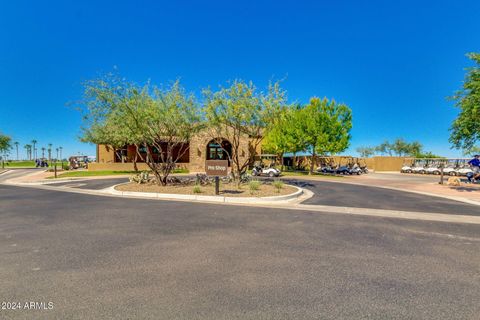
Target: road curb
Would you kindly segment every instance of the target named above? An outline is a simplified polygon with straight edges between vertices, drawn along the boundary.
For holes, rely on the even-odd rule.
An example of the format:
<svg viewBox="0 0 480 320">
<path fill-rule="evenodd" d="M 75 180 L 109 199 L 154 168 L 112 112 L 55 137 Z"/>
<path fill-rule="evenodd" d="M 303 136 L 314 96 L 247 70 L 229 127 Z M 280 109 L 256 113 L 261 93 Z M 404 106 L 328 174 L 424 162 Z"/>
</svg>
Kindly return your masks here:
<svg viewBox="0 0 480 320">
<path fill-rule="evenodd" d="M 143 198 L 173 200 L 182 200 L 204 202 L 236 203 L 241 204 L 262 204 L 291 202 L 299 199 L 304 193 L 304 189 L 296 186 L 288 185 L 297 189 L 294 193 L 287 195 L 264 197 L 234 197 L 216 196 L 194 195 L 171 194 L 148 192 L 119 191 L 114 188 L 125 183 L 121 183 L 102 190 L 102 192 L 116 195 L 134 197 Z"/>
</svg>

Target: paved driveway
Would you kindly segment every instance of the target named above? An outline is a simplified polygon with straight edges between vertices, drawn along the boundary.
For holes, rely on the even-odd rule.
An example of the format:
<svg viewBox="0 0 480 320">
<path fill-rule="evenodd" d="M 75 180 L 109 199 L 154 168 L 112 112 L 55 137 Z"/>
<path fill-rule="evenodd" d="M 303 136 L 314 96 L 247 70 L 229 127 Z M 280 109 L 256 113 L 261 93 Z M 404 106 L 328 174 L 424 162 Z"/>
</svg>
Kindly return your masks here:
<svg viewBox="0 0 480 320">
<path fill-rule="evenodd" d="M 304 204 L 323 205 L 352 207 L 393 210 L 410 211 L 442 213 L 468 215 L 480 215 L 480 206 L 472 205 L 437 197 L 428 196 L 412 193 L 373 187 L 343 183 L 294 179 L 285 179 L 290 183 L 309 189 L 315 193 L 313 197 L 303 202 Z"/>
<path fill-rule="evenodd" d="M 299 178 L 285 178 L 284 180 L 288 183 L 309 189 L 314 192 L 314 196 L 302 203 L 306 204 L 378 209 L 440 213 L 467 215 L 480 215 L 480 206 L 471 205 L 437 197 L 426 196 L 413 193 L 391 190 L 382 188 L 370 187 L 360 185 L 323 181 L 303 180 Z M 98 190 L 106 188 L 116 184 L 128 182 L 128 178 L 112 178 L 110 179 L 96 179 L 80 181 L 70 181 L 52 184 L 52 186 L 63 186 L 75 188 Z"/>
<path fill-rule="evenodd" d="M 200 204 L 192 203 L 113 198 L 0 185 L 0 296 L 6 301 L 52 301 L 55 309 L 40 311 L 0 311 L 1 319 L 294 319 L 478 319 L 480 290 L 480 230 L 478 225 L 451 224 L 260 208 Z"/>
<path fill-rule="evenodd" d="M 77 180 L 68 181 L 57 183 L 51 184 L 51 186 L 56 186 L 76 188 L 82 189 L 99 190 L 110 187 L 117 184 L 124 183 L 129 181 L 129 179 L 124 177 L 119 178 L 99 179 L 81 180 L 75 181 Z"/>
</svg>

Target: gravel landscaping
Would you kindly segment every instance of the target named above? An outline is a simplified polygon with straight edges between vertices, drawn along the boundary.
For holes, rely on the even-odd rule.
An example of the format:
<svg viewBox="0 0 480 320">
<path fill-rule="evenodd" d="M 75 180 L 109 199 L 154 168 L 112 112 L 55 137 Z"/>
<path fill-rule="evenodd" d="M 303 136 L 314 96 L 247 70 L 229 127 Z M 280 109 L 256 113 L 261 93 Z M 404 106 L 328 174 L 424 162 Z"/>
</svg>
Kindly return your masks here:
<svg viewBox="0 0 480 320">
<path fill-rule="evenodd" d="M 161 186 L 150 183 L 143 184 L 133 183 L 128 183 L 117 186 L 115 189 L 119 191 L 148 192 L 171 194 L 205 195 L 215 195 L 214 185 L 196 186 L 192 185 L 188 186 L 175 185 Z M 258 190 L 251 190 L 250 185 L 246 183 L 239 188 L 234 183 L 228 184 L 224 184 L 220 183 L 220 195 L 228 197 L 264 197 L 286 195 L 296 192 L 298 189 L 292 186 L 284 185 L 278 188 L 271 184 L 266 184 L 262 183 L 258 186 Z"/>
</svg>

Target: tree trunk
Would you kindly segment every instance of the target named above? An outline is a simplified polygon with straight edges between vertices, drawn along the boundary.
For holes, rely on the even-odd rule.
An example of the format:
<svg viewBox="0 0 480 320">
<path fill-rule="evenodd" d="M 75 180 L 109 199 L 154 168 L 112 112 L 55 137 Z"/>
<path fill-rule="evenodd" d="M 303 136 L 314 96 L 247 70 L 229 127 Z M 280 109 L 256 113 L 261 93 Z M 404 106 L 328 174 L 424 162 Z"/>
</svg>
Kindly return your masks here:
<svg viewBox="0 0 480 320">
<path fill-rule="evenodd" d="M 315 156 L 316 158 L 315 152 L 315 148 L 312 148 L 312 154 L 310 168 L 309 175 L 312 175 L 313 173 L 315 161 Z"/>
<path fill-rule="evenodd" d="M 137 157 L 138 157 L 137 150 L 135 150 L 135 155 L 133 159 L 133 163 L 134 171 L 137 172 L 138 172 L 137 161 L 138 160 Z M 136 145 L 135 148 L 137 148 Z"/>
</svg>

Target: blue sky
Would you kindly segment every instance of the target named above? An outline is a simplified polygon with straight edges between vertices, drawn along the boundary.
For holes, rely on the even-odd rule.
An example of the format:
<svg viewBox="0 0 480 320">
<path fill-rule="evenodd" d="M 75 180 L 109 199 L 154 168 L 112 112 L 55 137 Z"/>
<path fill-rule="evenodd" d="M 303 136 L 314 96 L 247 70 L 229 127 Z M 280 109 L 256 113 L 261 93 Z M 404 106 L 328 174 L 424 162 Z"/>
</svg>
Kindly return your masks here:
<svg viewBox="0 0 480 320">
<path fill-rule="evenodd" d="M 291 99 L 305 104 L 311 96 L 330 97 L 347 104 L 353 109 L 354 123 L 350 153 L 359 145 L 372 145 L 398 137 L 422 142 L 426 149 L 445 156 L 454 156 L 460 153 L 450 149 L 448 128 L 457 111 L 446 98 L 461 86 L 466 66 L 471 65 L 465 53 L 480 50 L 479 1 L 219 1 L 0 1 L 0 131 L 9 134 L 23 145 L 36 138 L 40 147 L 51 143 L 64 146 L 64 154 L 83 153 L 94 155 L 94 146 L 78 142 L 80 114 L 66 103 L 81 99 L 83 81 L 118 67 L 122 75 L 140 83 L 150 78 L 156 85 L 180 78 L 186 88 L 199 94 L 202 87 L 224 84 L 227 80 L 237 78 L 254 81 L 259 87 L 265 86 L 269 80 L 286 78 L 283 84 Z"/>
</svg>

